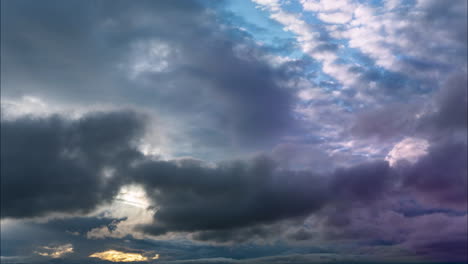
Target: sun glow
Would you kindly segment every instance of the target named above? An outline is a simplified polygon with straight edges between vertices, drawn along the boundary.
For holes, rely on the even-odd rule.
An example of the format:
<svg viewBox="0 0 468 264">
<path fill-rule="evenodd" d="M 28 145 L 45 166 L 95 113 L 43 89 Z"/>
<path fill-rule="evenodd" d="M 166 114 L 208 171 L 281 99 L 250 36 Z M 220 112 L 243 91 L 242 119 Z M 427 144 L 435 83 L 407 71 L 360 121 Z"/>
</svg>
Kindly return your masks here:
<svg viewBox="0 0 468 264">
<path fill-rule="evenodd" d="M 35 251 L 35 253 L 41 256 L 46 257 L 55 258 L 59 258 L 63 257 L 63 256 L 74 252 L 73 250 L 73 246 L 70 244 L 66 244 L 60 246 L 52 247 L 46 246 L 42 247 L 39 251 Z"/>
<path fill-rule="evenodd" d="M 109 250 L 107 251 L 94 253 L 88 257 L 98 258 L 102 260 L 105 260 L 115 262 L 130 262 L 147 261 L 157 259 L 159 259 L 159 254 L 157 254 L 152 257 L 148 257 L 141 255 L 143 254 L 135 253 L 127 253 L 119 251 L 113 250 Z"/>
<path fill-rule="evenodd" d="M 120 191 L 116 198 L 116 200 L 126 204 L 145 209 L 150 205 L 150 203 L 143 188 L 141 186 L 133 185 L 126 185 L 128 186 L 123 186 Z"/>
</svg>

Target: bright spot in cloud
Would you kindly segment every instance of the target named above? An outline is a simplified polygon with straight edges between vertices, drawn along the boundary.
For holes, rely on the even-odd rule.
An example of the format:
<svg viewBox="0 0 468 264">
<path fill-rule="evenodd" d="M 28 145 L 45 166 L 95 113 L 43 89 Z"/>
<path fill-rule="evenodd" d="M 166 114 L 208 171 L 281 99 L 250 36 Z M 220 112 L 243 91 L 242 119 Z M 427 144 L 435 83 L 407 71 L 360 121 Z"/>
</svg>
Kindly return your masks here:
<svg viewBox="0 0 468 264">
<path fill-rule="evenodd" d="M 140 74 L 147 73 L 154 73 L 163 72 L 168 70 L 170 66 L 170 58 L 174 51 L 170 46 L 170 45 L 159 40 L 150 40 L 152 41 L 139 42 L 135 44 L 133 48 L 134 50 L 133 55 L 131 59 L 130 73 L 130 77 L 133 79 L 137 78 Z"/>
<path fill-rule="evenodd" d="M 98 215 L 103 215 L 106 217 L 118 219 L 126 219 L 113 222 L 114 228 L 110 229 L 108 225 L 105 225 L 98 227 L 92 229 L 85 234 L 88 239 L 103 239 L 108 237 L 117 238 L 122 238 L 128 235 L 142 239 L 144 234 L 135 230 L 134 229 L 136 225 L 149 224 L 153 221 L 154 210 L 149 208 L 151 204 L 142 186 L 136 185 L 127 185 L 122 187 L 112 204 L 101 208 L 95 213 Z"/>
<path fill-rule="evenodd" d="M 64 244 L 66 245 L 62 245 L 53 247 L 47 246 L 41 247 L 41 249 L 40 250 L 35 252 L 37 254 L 41 256 L 53 258 L 60 258 L 67 254 L 72 253 L 74 252 L 72 244 Z"/>
<path fill-rule="evenodd" d="M 392 149 L 387 155 L 385 159 L 389 162 L 390 166 L 394 166 L 398 160 L 406 160 L 411 163 L 415 163 L 420 157 L 426 155 L 429 144 L 427 140 L 417 138 L 413 138 L 407 137 L 395 145 Z"/>
<path fill-rule="evenodd" d="M 131 185 L 126 185 L 128 186 L 123 186 L 120 191 L 116 198 L 116 200 L 126 204 L 131 205 L 137 207 L 147 209 L 150 204 L 145 192 L 141 186 Z"/>
<path fill-rule="evenodd" d="M 94 253 L 89 256 L 89 257 L 98 258 L 102 260 L 110 261 L 115 262 L 130 262 L 143 261 L 147 261 L 157 259 L 159 259 L 159 254 L 157 254 L 152 257 L 148 257 L 141 255 L 143 254 L 135 253 L 127 253 L 119 251 L 113 250 L 109 250 L 107 251 Z"/>
</svg>

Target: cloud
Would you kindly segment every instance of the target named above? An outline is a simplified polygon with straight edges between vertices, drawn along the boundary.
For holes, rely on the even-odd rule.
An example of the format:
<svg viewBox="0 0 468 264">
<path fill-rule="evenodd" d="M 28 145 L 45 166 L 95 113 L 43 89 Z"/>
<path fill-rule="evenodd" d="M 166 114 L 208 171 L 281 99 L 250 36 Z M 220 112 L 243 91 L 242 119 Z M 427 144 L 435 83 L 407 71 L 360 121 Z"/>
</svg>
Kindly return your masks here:
<svg viewBox="0 0 468 264">
<path fill-rule="evenodd" d="M 434 123 L 440 130 L 467 129 L 468 112 L 467 108 L 468 102 L 468 97 L 467 93 L 468 87 L 467 72 L 463 70 L 450 74 L 438 93 L 435 96 L 436 113 L 434 113 Z"/>
<path fill-rule="evenodd" d="M 337 170 L 330 174 L 317 174 L 310 170 L 297 171 L 281 169 L 271 160 L 265 157 L 260 157 L 252 160 L 233 162 L 227 162 L 211 166 L 192 160 L 166 161 L 157 161 L 151 160 L 143 161 L 128 174 L 133 175 L 133 180 L 144 187 L 155 208 L 153 223 L 141 226 L 142 230 L 152 235 L 162 235 L 173 232 L 192 233 L 195 240 L 220 242 L 218 243 L 242 242 L 254 239 L 267 239 L 284 232 L 287 228 L 280 226 L 283 222 L 296 219 L 300 223 L 309 215 L 319 214 L 322 208 L 337 206 L 353 206 L 357 204 L 368 206 L 388 196 L 399 179 L 397 173 L 384 161 L 371 162 Z"/>
<path fill-rule="evenodd" d="M 62 232 L 66 232 L 69 234 L 77 236 L 82 235 L 96 227 L 104 226 L 106 228 L 111 230 L 120 222 L 126 220 L 126 218 L 114 218 L 98 216 L 99 217 L 89 216 L 84 217 L 76 217 L 56 218 L 48 219 L 46 223 L 39 223 L 40 227 L 51 231 Z"/>
<path fill-rule="evenodd" d="M 89 257 L 93 258 L 97 258 L 103 260 L 114 262 L 141 262 L 159 258 L 159 254 L 157 254 L 152 257 L 147 257 L 141 254 L 137 253 L 132 253 L 124 252 L 113 250 L 106 250 L 108 251 L 101 252 L 97 252 L 90 255 Z"/>
<path fill-rule="evenodd" d="M 294 123 L 292 116 L 294 92 L 285 85 L 293 76 L 285 67 L 272 67 L 266 54 L 248 35 L 227 24 L 218 25 L 216 15 L 196 1 L 143 1 L 137 6 L 124 1 L 113 3 L 102 2 L 98 4 L 76 1 L 66 6 L 61 1 L 51 1 L 40 3 L 32 1 L 2 3 L 2 53 L 6 54 L 2 59 L 2 97 L 12 99 L 24 96 L 34 96 L 66 104 L 120 104 L 132 107 L 143 107 L 156 115 L 159 120 L 169 127 L 171 143 L 180 145 L 179 153 L 199 148 L 208 149 L 215 147 L 232 148 L 245 148 L 269 143 L 286 132 Z M 195 145 L 190 150 L 185 149 L 187 145 Z M 42 58 L 47 53 L 47 59 Z"/>
<path fill-rule="evenodd" d="M 74 253 L 63 257 L 72 262 L 97 263 L 105 261 L 87 257 L 93 254 L 150 257 L 142 253 L 157 247 L 162 262 L 237 263 L 303 263 L 337 261 L 348 253 L 375 256 L 380 260 L 389 257 L 466 260 L 466 245 L 467 149 L 466 25 L 466 0 L 441 4 L 435 0 L 401 1 L 300 1 L 304 11 L 291 1 L 254 0 L 261 8 L 252 13 L 269 16 L 276 23 L 267 23 L 295 34 L 297 43 L 287 45 L 260 43 L 248 29 L 238 29 L 236 13 L 225 16 L 224 2 L 215 4 L 198 1 L 85 2 L 37 1 L 1 1 L 2 53 L 2 103 L 1 138 L 1 219 L 21 225 L 19 229 L 8 223 L 7 240 L 2 231 L 2 254 L 22 256 L 37 252 L 50 257 L 60 245 L 72 244 Z M 337 253 L 308 255 L 315 244 Z M 96 113 L 94 109 L 124 109 L 135 110 Z M 249 3 L 236 10 L 242 13 L 249 9 Z M 80 115 L 66 116 L 71 109 Z"/>
<path fill-rule="evenodd" d="M 399 160 L 404 160 L 412 163 L 416 162 L 419 158 L 427 153 L 427 149 L 429 145 L 428 141 L 424 140 L 425 139 L 413 138 L 407 137 L 395 145 L 385 158 L 389 162 L 390 166 L 395 166 Z"/>
<path fill-rule="evenodd" d="M 335 170 L 331 173 L 315 173 L 311 167 L 305 170 L 289 170 L 279 167 L 276 161 L 266 157 L 240 161 L 228 161 L 213 165 L 198 160 L 186 159 L 167 161 L 146 157 L 135 149 L 134 143 L 142 131 L 141 119 L 135 113 L 128 112 L 94 113 L 77 120 L 68 120 L 57 116 L 46 118 L 22 118 L 2 121 L 2 162 L 8 166 L 2 166 L 2 188 L 3 217 L 28 217 L 44 215 L 55 212 L 67 212 L 88 211 L 105 202 L 115 198 L 123 186 L 131 183 L 141 185 L 155 211 L 152 222 L 139 227 L 148 234 L 161 235 L 170 232 L 192 233 L 195 240 L 224 242 L 235 241 L 246 241 L 253 237 L 268 238 L 273 230 L 281 230 L 274 224 L 293 219 L 301 219 L 331 206 L 341 207 L 347 204 L 352 207 L 358 204 L 369 206 L 391 196 L 392 191 L 399 186 L 397 182 L 402 178 L 404 185 L 400 191 L 408 190 L 419 197 L 457 208 L 467 206 L 464 202 L 466 181 L 466 153 L 462 145 L 454 144 L 430 147 L 427 154 L 403 169 L 390 167 L 386 161 L 369 162 Z M 35 182 L 34 187 L 15 184 L 17 178 Z M 70 174 L 80 178 L 79 183 L 65 184 Z M 330 223 L 346 223 L 346 216 L 341 222 L 339 214 L 329 219 Z M 94 224 L 85 230 L 66 229 L 84 234 L 92 228 L 107 226 Z M 120 237 L 130 234 L 131 229 L 115 233 Z M 104 168 L 113 168 L 113 176 L 102 172 Z M 120 219 L 115 227 L 121 226 L 128 219 Z M 42 153 L 39 157 L 33 153 Z M 31 174 L 28 169 L 35 169 Z"/>
<path fill-rule="evenodd" d="M 360 202 L 371 203 L 381 197 L 385 196 L 385 194 L 391 187 L 392 182 L 394 181 L 396 176 L 394 172 L 390 169 L 389 164 L 385 161 L 377 161 L 363 164 L 360 164 L 350 168 L 336 170 L 333 176 L 332 185 L 330 192 L 341 202 L 349 201 L 354 202 Z"/>
<path fill-rule="evenodd" d="M 349 22 L 352 18 L 352 14 L 349 14 L 340 12 L 336 12 L 334 13 L 323 13 L 319 14 L 319 18 L 325 22 L 330 23 L 339 24 L 343 24 Z"/>
<path fill-rule="evenodd" d="M 275 165 L 271 160 L 264 158 L 258 158 L 250 161 L 228 162 L 220 164 L 214 168 L 207 167 L 201 163 L 188 160 L 179 162 L 149 161 L 143 162 L 132 172 L 135 182 L 142 184 L 157 209 L 153 224 L 145 227 L 146 231 L 153 234 L 163 234 L 170 231 L 194 231 L 230 229 L 264 223 L 268 223 L 292 217 L 304 216 L 320 208 L 326 196 L 324 189 L 325 180 L 309 172 L 284 172 L 275 170 Z"/>
<path fill-rule="evenodd" d="M 347 132 L 357 139 L 375 138 L 382 142 L 391 142 L 396 140 L 400 141 L 407 137 L 418 138 L 429 141 L 437 142 L 452 138 L 466 142 L 467 117 L 467 87 L 466 70 L 462 69 L 445 76 L 441 82 L 439 89 L 432 94 L 432 97 L 424 96 L 416 98 L 404 103 L 399 102 L 387 104 L 378 107 L 372 111 L 362 111 L 356 114 Z"/>
<path fill-rule="evenodd" d="M 36 253 L 37 254 L 44 257 L 56 258 L 60 258 L 64 257 L 64 256 L 74 252 L 72 244 L 64 244 L 66 245 L 52 246 L 44 246 L 39 249 Z"/>
<path fill-rule="evenodd" d="M 122 183 L 123 175 L 119 174 L 119 167 L 128 165 L 129 160 L 141 154 L 135 148 L 134 140 L 143 130 L 142 118 L 131 112 L 116 112 L 112 113 L 94 113 L 76 120 L 68 120 L 59 116 L 54 116 L 42 118 L 24 117 L 12 120 L 6 120 L 2 119 L 1 124 L 1 195 L 2 217 L 29 217 L 40 216 L 54 212 L 86 212 L 92 210 L 99 204 L 111 201 L 118 191 Z M 106 169 L 116 170 L 115 174 L 108 174 L 104 173 Z"/>
<path fill-rule="evenodd" d="M 422 201 L 431 206 L 435 207 L 439 206 L 462 210 L 466 210 L 468 193 L 467 148 L 466 143 L 458 142 L 448 142 L 444 144 L 431 146 L 428 155 L 421 157 L 414 165 L 407 169 L 405 173 L 404 185 L 412 190 L 420 196 Z"/>
<path fill-rule="evenodd" d="M 409 219 L 399 213 L 389 214 L 392 210 L 400 209 L 392 202 L 409 197 L 426 206 L 440 206 L 461 210 L 466 207 L 466 144 L 448 141 L 444 144 L 432 144 L 425 154 L 410 163 L 398 163 L 392 167 L 385 161 L 373 161 L 337 169 L 332 172 L 314 172 L 313 168 L 295 170 L 282 168 L 277 161 L 264 156 L 246 160 L 228 161 L 212 164 L 193 159 L 159 160 L 151 156 L 145 156 L 135 148 L 144 127 L 140 116 L 132 112 L 115 112 L 110 113 L 93 113 L 74 120 L 56 116 L 38 118 L 26 117 L 2 121 L 2 163 L 7 165 L 2 167 L 2 217 L 18 218 L 44 216 L 53 213 L 87 212 L 106 202 L 110 202 L 118 196 L 122 187 L 131 184 L 142 187 L 154 213 L 152 222 L 131 221 L 132 226 L 124 225 L 130 218 L 103 218 L 97 222 L 78 221 L 79 228 L 70 228 L 70 223 L 53 220 L 50 224 L 90 238 L 124 238 L 132 234 L 134 228 L 149 235 L 162 235 L 181 234 L 193 240 L 218 243 L 238 243 L 285 238 L 304 241 L 320 239 L 332 240 L 352 237 L 366 241 L 380 239 L 394 243 L 412 245 L 411 236 L 399 237 L 396 230 L 381 228 L 369 219 L 377 213 L 383 226 L 392 219 L 399 221 L 402 228 L 407 228 Z M 304 225 L 312 217 L 316 217 L 321 236 L 311 235 L 311 229 L 290 228 Z M 15 179 L 33 181 L 35 185 L 16 184 Z M 68 182 L 70 175 L 80 178 L 79 182 Z M 140 190 L 134 194 L 141 198 L 145 196 Z"/>
<path fill-rule="evenodd" d="M 466 249 L 468 242 L 467 238 L 468 232 L 466 223 L 467 219 L 467 215 L 455 217 L 442 214 L 419 216 L 417 219 L 413 219 L 410 224 L 412 230 L 407 241 L 403 242 L 403 246 L 413 251 L 419 255 L 432 259 L 442 261 L 465 262 L 468 258 L 468 253 Z M 428 230 L 438 230 L 438 232 L 431 232 Z"/>
</svg>

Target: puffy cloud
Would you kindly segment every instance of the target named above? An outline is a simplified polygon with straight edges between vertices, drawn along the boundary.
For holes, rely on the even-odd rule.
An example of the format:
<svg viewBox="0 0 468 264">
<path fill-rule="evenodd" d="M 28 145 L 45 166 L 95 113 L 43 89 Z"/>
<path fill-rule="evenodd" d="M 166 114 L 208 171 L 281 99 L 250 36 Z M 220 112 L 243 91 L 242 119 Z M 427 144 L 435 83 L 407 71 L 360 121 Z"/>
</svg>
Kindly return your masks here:
<svg viewBox="0 0 468 264">
<path fill-rule="evenodd" d="M 192 238 L 196 240 L 220 242 L 240 242 L 257 239 L 262 240 L 271 238 L 273 234 L 280 234 L 288 230 L 281 223 L 296 219 L 300 223 L 305 217 L 319 212 L 323 207 L 362 204 L 371 204 L 385 198 L 393 189 L 398 179 L 397 174 L 385 161 L 362 164 L 353 167 L 339 169 L 329 175 L 318 175 L 309 170 L 301 171 L 284 170 L 277 167 L 271 159 L 258 158 L 250 161 L 221 163 L 213 167 L 189 160 L 175 162 L 165 161 L 146 161 L 139 164 L 132 173 L 134 181 L 143 185 L 156 210 L 153 223 L 141 226 L 148 234 L 161 235 L 171 232 L 194 233 Z"/>
<path fill-rule="evenodd" d="M 411 138 L 405 138 L 393 147 L 391 151 L 387 155 L 385 159 L 389 162 L 390 166 L 395 166 L 399 160 L 404 160 L 409 162 L 414 163 L 422 156 L 426 155 L 429 144 L 425 139 Z"/>
<path fill-rule="evenodd" d="M 345 256 L 348 249 L 354 254 L 378 256 L 378 261 L 399 255 L 404 260 L 422 258 L 461 261 L 466 260 L 466 179 L 466 46 L 466 8 L 465 0 L 441 4 L 436 1 L 386 1 L 381 5 L 352 1 L 300 1 L 306 13 L 294 13 L 297 8 L 290 1 L 258 0 L 254 1 L 287 31 L 295 34 L 300 50 L 311 58 L 280 59 L 279 54 L 267 54 L 269 47 L 259 47 L 249 32 L 232 25 L 235 14 L 224 20 L 200 2 L 184 1 L 148 1 L 132 4 L 123 1 L 90 3 L 35 2 L 19 1 L 2 2 L 2 110 L 1 137 L 2 218 L 16 218 L 15 223 L 26 223 L 20 233 L 8 223 L 8 244 L 2 239 L 2 253 L 22 255 L 36 251 L 52 257 L 55 246 L 73 244 L 74 253 L 63 257 L 86 256 L 78 263 L 96 263 L 104 261 L 87 257 L 110 249 L 138 254 L 144 252 L 128 248 L 158 248 L 162 263 L 197 257 L 199 263 L 308 263 L 340 260 L 336 254 L 301 254 L 317 243 Z M 144 130 L 145 122 L 136 114 L 128 112 L 93 113 L 94 108 L 103 109 L 129 108 L 147 113 L 156 128 Z M 270 157 L 252 158 L 236 161 L 230 157 L 247 151 L 269 153 Z M 284 244 L 305 247 L 257 249 L 258 243 Z M 222 247 L 252 241 L 255 254 L 245 249 Z M 40 224 L 16 219 L 45 216 Z M 68 213 L 82 217 L 51 219 L 54 215 Z M 71 118 L 64 117 L 70 108 L 81 113 Z M 157 157 L 169 148 L 170 155 Z M 283 256 L 260 257 L 273 253 Z M 40 229 L 32 232 L 27 225 Z"/>
<path fill-rule="evenodd" d="M 124 166 L 134 157 L 140 155 L 133 142 L 143 129 L 141 117 L 131 112 L 116 112 L 112 113 L 95 113 L 76 120 L 68 120 L 59 116 L 53 116 L 46 118 L 23 117 L 11 120 L 1 120 L 1 177 L 2 181 L 1 192 L 2 217 L 30 217 L 39 216 L 53 212 L 65 212 L 88 211 L 95 208 L 98 204 L 108 202 L 116 195 L 122 183 L 122 176 L 119 172 L 119 167 Z M 117 173 L 107 174 L 106 170 L 115 170 Z"/>
<path fill-rule="evenodd" d="M 27 217 L 40 216 L 56 212 L 86 212 L 117 197 L 122 186 L 132 182 L 142 185 L 156 210 L 153 224 L 145 227 L 146 231 L 155 234 L 163 234 L 167 232 L 191 232 L 213 230 L 226 230 L 271 223 L 292 218 L 303 217 L 321 208 L 330 198 L 327 178 L 310 171 L 292 171 L 278 168 L 274 161 L 267 158 L 261 158 L 245 161 L 219 163 L 214 167 L 199 161 L 186 159 L 171 161 L 154 160 L 143 156 L 136 148 L 136 141 L 143 131 L 140 117 L 131 111 L 111 113 L 94 113 L 75 120 L 68 120 L 58 116 L 43 118 L 26 117 L 2 121 L 2 163 L 7 165 L 2 166 L 2 217 Z M 374 195 L 354 196 L 365 189 L 359 177 L 378 182 L 386 178 L 385 164 L 338 171 L 333 186 L 335 193 L 351 199 L 372 199 Z M 197 236 L 206 240 L 209 232 Z M 125 223 L 128 219 L 121 219 L 115 226 Z M 67 231 L 85 233 L 84 229 Z M 379 176 L 372 178 L 373 173 Z M 373 188 L 377 192 L 382 190 Z"/>
<path fill-rule="evenodd" d="M 116 197 L 134 202 L 134 197 L 124 198 L 121 187 L 133 183 L 143 187 L 154 211 L 152 222 L 134 221 L 130 218 L 104 218 L 87 224 L 76 218 L 78 229 L 67 221 L 52 220 L 48 225 L 66 230 L 70 236 L 105 239 L 131 237 L 135 227 L 149 235 L 188 234 L 188 238 L 200 241 L 219 243 L 240 243 L 248 241 L 266 241 L 282 238 L 298 241 L 335 240 L 352 238 L 365 241 L 381 240 L 405 246 L 417 254 L 432 246 L 432 240 L 418 242 L 416 232 L 401 237 L 398 230 L 414 230 L 412 216 L 396 212 L 402 208 L 394 202 L 409 197 L 426 206 L 438 205 L 461 210 L 466 206 L 466 145 L 455 143 L 431 146 L 426 154 L 413 163 L 390 167 L 386 161 L 369 162 L 335 170 L 331 173 L 318 174 L 311 169 L 301 170 L 287 170 L 278 166 L 276 161 L 263 157 L 241 161 L 227 161 L 213 165 L 195 159 L 158 160 L 137 151 L 132 143 L 141 132 L 141 118 L 130 112 L 92 114 L 73 121 L 56 116 L 48 118 L 22 118 L 2 121 L 2 140 L 9 139 L 2 147 L 2 159 L 7 161 L 8 166 L 2 166 L 2 186 L 2 203 L 4 217 L 30 217 L 56 212 L 88 211 L 100 204 Z M 14 183 L 14 179 L 34 176 L 36 191 Z M 81 182 L 68 185 L 63 182 L 71 173 L 65 173 L 71 167 Z M 42 157 L 32 157 L 29 150 L 41 148 Z M 317 232 L 313 232 L 307 221 L 315 217 Z M 108 168 L 111 163 L 114 169 L 113 175 L 103 174 L 103 168 Z M 35 174 L 25 173 L 24 168 L 35 168 Z M 391 223 L 399 223 L 389 229 L 384 228 Z M 84 166 L 89 170 L 75 170 Z M 130 220 L 131 226 L 123 225 Z M 34 205 L 40 201 L 48 203 Z M 442 237 L 440 241 L 451 241 Z M 370 220 L 378 216 L 378 221 Z M 459 239 L 456 246 L 464 240 Z"/>
<path fill-rule="evenodd" d="M 352 14 L 349 14 L 340 12 L 336 12 L 334 13 L 322 13 L 318 15 L 319 18 L 325 22 L 330 23 L 338 24 L 342 24 L 346 23 L 352 19 Z"/>
<path fill-rule="evenodd" d="M 23 96 L 39 97 L 65 104 L 119 104 L 131 107 L 143 107 L 158 115 L 158 122 L 164 122 L 170 133 L 168 137 L 172 144 L 178 144 L 179 152 L 189 152 L 195 149 L 207 149 L 219 147 L 234 149 L 262 145 L 281 135 L 294 124 L 292 113 L 294 92 L 283 85 L 292 77 L 284 67 L 273 67 L 264 53 L 246 34 L 227 25 L 218 25 L 216 15 L 195 1 L 157 1 L 144 1 L 135 6 L 123 1 L 110 4 L 103 2 L 98 4 L 76 1 L 68 5 L 55 1 L 39 3 L 32 1 L 2 3 L 2 53 L 6 54 L 2 59 L 2 95 L 3 99 L 13 99 Z M 20 21 L 18 17 L 26 18 Z"/>
<path fill-rule="evenodd" d="M 149 232 L 155 234 L 163 234 L 170 231 L 196 231 L 232 229 L 264 223 L 269 223 L 293 217 L 304 216 L 319 209 L 326 198 L 325 185 L 325 179 L 308 172 L 277 171 L 272 161 L 264 158 L 259 158 L 251 161 L 223 163 L 214 168 L 207 167 L 202 164 L 188 160 L 180 162 L 148 161 L 143 163 L 132 173 L 136 182 L 143 184 L 147 193 L 153 200 L 157 210 L 154 216 L 154 223 L 144 228 Z"/>
<path fill-rule="evenodd" d="M 405 186 L 410 188 L 418 194 L 427 205 L 435 207 L 439 206 L 463 210 L 466 210 L 468 193 L 467 148 L 466 143 L 460 142 L 449 142 L 444 144 L 436 145 L 430 147 L 428 155 L 422 157 L 412 166 L 406 172 L 404 182 Z"/>
</svg>

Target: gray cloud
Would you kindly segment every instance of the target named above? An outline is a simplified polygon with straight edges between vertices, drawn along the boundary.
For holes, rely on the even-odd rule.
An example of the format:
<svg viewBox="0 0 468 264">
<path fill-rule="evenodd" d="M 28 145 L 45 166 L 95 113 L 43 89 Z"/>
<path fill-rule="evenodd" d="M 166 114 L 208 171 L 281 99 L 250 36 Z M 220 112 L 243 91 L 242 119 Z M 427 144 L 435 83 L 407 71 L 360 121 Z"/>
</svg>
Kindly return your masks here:
<svg viewBox="0 0 468 264">
<path fill-rule="evenodd" d="M 236 145 L 249 146 L 266 143 L 284 133 L 293 123 L 292 114 L 293 92 L 280 85 L 292 76 L 285 68 L 272 68 L 262 52 L 247 35 L 227 24 L 221 26 L 215 22 L 219 19 L 195 1 L 143 1 L 137 6 L 124 1 L 110 3 L 73 1 L 67 4 L 60 1 L 37 2 L 33 1 L 2 2 L 2 66 L 2 96 L 15 97 L 26 95 L 41 96 L 64 103 L 116 103 L 146 107 L 177 124 L 178 137 L 200 147 L 220 145 L 227 148 L 232 141 Z"/>
<path fill-rule="evenodd" d="M 467 204 L 468 187 L 467 168 L 467 145 L 462 142 L 449 142 L 445 144 L 432 146 L 429 151 L 429 154 L 423 157 L 405 172 L 404 185 L 412 189 L 412 193 L 416 193 L 421 196 L 422 200 L 429 205 L 455 209 L 466 210 Z"/>
<path fill-rule="evenodd" d="M 169 231 L 189 231 L 222 230 L 248 226 L 263 223 L 269 223 L 287 218 L 303 216 L 319 209 L 325 200 L 327 195 L 325 191 L 326 180 L 309 172 L 277 171 L 271 159 L 259 158 L 251 161 L 230 162 L 221 164 L 215 168 L 204 167 L 199 164 L 188 162 L 179 163 L 156 161 L 149 161 L 142 164 L 132 173 L 135 181 L 144 185 L 147 192 L 158 208 L 153 225 L 145 227 L 146 231 L 155 234 L 163 234 Z"/>
<path fill-rule="evenodd" d="M 358 113 L 349 131 L 354 137 L 359 138 L 374 137 L 380 140 L 390 140 L 407 136 L 415 136 L 429 139 L 432 141 L 442 141 L 453 137 L 463 140 L 463 134 L 466 134 L 468 114 L 467 113 L 467 81 L 466 72 L 462 70 L 446 76 L 439 89 L 432 98 L 424 97 L 412 100 L 405 103 L 395 103 L 385 105 L 374 111 L 369 111 Z"/>
<path fill-rule="evenodd" d="M 168 144 L 175 155 L 219 160 L 235 155 L 229 152 L 272 149 L 272 157 L 221 162 L 214 165 L 193 159 L 161 160 L 145 156 L 134 147 L 144 131 L 144 121 L 136 114 L 128 112 L 94 113 L 74 121 L 64 117 L 1 119 L 1 218 L 26 218 L 61 213 L 83 213 L 111 200 L 122 186 L 133 183 L 142 185 L 156 210 L 152 224 L 138 227 L 148 234 L 159 235 L 174 232 L 193 240 L 216 244 L 282 240 L 295 243 L 352 241 L 381 247 L 385 251 L 400 247 L 420 256 L 437 259 L 466 260 L 466 229 L 459 223 L 466 219 L 467 152 L 466 131 L 467 126 L 466 31 L 466 21 L 466 1 L 453 1 L 449 4 L 429 1 L 416 12 L 406 10 L 411 4 L 400 7 L 384 19 L 389 39 L 405 40 L 400 43 L 377 43 L 371 50 L 382 54 L 350 54 L 360 65 L 349 68 L 350 78 L 356 77 L 356 87 L 340 91 L 340 84 L 320 80 L 316 85 L 341 92 L 310 93 L 318 98 L 299 102 L 287 83 L 304 81 L 305 90 L 312 86 L 306 79 L 323 79 L 314 70 L 320 68 L 317 63 L 303 58 L 282 66 L 271 66 L 266 51 L 293 50 L 282 42 L 276 47 L 259 48 L 252 37 L 196 1 L 142 1 L 135 5 L 128 2 L 36 1 L 1 1 L 2 99 L 13 102 L 24 96 L 35 96 L 53 104 L 73 104 L 85 108 L 89 105 L 142 108 L 158 121 L 159 128 L 169 130 Z M 75 251 L 91 253 L 94 247 L 126 249 L 122 244 L 139 245 L 143 248 L 158 247 L 165 253 L 191 258 L 202 257 L 192 263 L 302 263 L 335 261 L 335 256 L 290 255 L 239 260 L 233 254 L 200 248 L 186 250 L 179 244 L 168 250 L 160 244 L 145 244 L 128 236 L 128 242 L 106 239 L 90 242 L 81 236 Z M 413 164 L 398 163 L 396 169 L 383 161 L 369 161 L 385 152 L 388 147 L 405 137 L 424 138 L 431 143 L 428 153 Z M 110 219 L 80 219 L 52 220 L 40 228 L 84 232 L 94 225 L 113 227 Z M 317 25 L 321 32 L 319 51 L 349 52 L 335 44 L 322 26 Z M 378 68 L 373 61 L 388 53 L 401 55 L 391 67 L 396 73 Z M 293 118 L 295 103 L 308 104 L 312 121 Z M 8 252 L 29 239 L 24 236 L 6 248 Z M 408 209 L 403 204 L 409 201 L 418 205 Z M 297 80 L 297 68 L 306 72 Z M 337 169 L 338 163 L 353 166 Z M 390 27 L 397 20 L 401 28 Z M 79 239 L 67 233 L 67 240 Z M 429 234 L 428 230 L 439 230 L 438 234 Z M 23 248 L 32 251 L 35 244 Z M 31 236 L 47 236 L 31 232 Z M 222 255 L 230 258 L 213 258 Z"/>
<path fill-rule="evenodd" d="M 160 235 L 169 232 L 188 233 L 193 240 L 218 243 L 243 243 L 248 241 L 277 239 L 284 236 L 294 241 L 351 239 L 365 241 L 389 241 L 385 243 L 406 245 L 414 254 L 422 254 L 431 248 L 434 257 L 444 250 L 445 241 L 461 248 L 465 240 L 452 241 L 441 234 L 441 242 L 437 244 L 434 237 L 427 238 L 424 243 L 416 238 L 423 234 L 408 232 L 414 230 L 411 223 L 426 215 L 414 217 L 390 212 L 399 208 L 392 206 L 388 202 L 399 198 L 411 197 L 429 205 L 439 205 L 454 208 L 466 208 L 466 146 L 455 142 L 431 147 L 428 154 L 414 164 L 400 164 L 398 168 L 393 168 L 383 161 L 375 161 L 337 170 L 325 175 L 315 173 L 310 170 L 296 171 L 281 169 L 274 160 L 264 157 L 248 160 L 223 162 L 213 166 L 197 160 L 187 159 L 169 161 L 155 160 L 144 156 L 134 148 L 134 142 L 142 132 L 141 117 L 131 112 L 94 113 L 77 120 L 71 120 L 56 116 L 45 118 L 25 117 L 13 120 L 2 120 L 2 217 L 20 218 L 44 215 L 54 212 L 83 212 L 91 210 L 97 205 L 112 199 L 121 186 L 132 183 L 141 184 L 157 210 L 152 224 L 138 227 L 149 234 Z M 76 227 L 70 229 L 70 224 L 75 222 L 54 220 L 44 227 L 54 227 L 72 232 L 85 230 L 105 219 L 88 222 L 76 219 Z M 294 229 L 302 226 L 310 215 L 325 220 L 318 233 L 310 229 Z M 103 173 L 103 168 L 114 168 L 114 175 L 108 179 Z M 396 230 L 408 230 L 407 236 L 397 235 Z M 395 227 L 388 227 L 388 222 L 395 222 Z M 463 254 L 457 253 L 457 258 L 464 259 Z M 452 221 L 448 212 L 446 221 Z"/>
<path fill-rule="evenodd" d="M 119 172 L 121 166 L 126 166 L 130 159 L 140 155 L 134 147 L 132 142 L 143 130 L 142 120 L 135 113 L 129 112 L 117 112 L 113 113 L 95 113 L 73 121 L 57 116 L 46 118 L 25 117 L 14 120 L 1 120 L 1 195 L 2 217 L 27 217 L 38 216 L 53 212 L 89 211 L 98 204 L 110 201 L 122 185 L 123 178 Z M 105 170 L 114 171 L 114 175 L 106 175 Z"/>
<path fill-rule="evenodd" d="M 285 230 L 282 226 L 274 224 L 287 220 L 296 219 L 299 225 L 309 214 L 318 213 L 324 206 L 353 206 L 357 203 L 368 205 L 386 197 L 397 181 L 397 173 L 390 168 L 387 162 L 382 161 L 360 164 L 354 167 L 339 169 L 330 175 L 320 175 L 309 171 L 295 171 L 279 169 L 273 160 L 265 158 L 258 158 L 254 160 L 222 163 L 215 167 L 208 167 L 199 162 L 188 160 L 174 162 L 168 161 L 143 161 L 130 173 L 134 181 L 143 185 L 157 210 L 152 224 L 140 228 L 151 234 L 160 235 L 169 232 L 184 232 L 195 233 L 193 238 L 197 240 L 221 242 L 241 242 L 256 238 L 267 239 L 274 233 L 279 234 Z"/>
<path fill-rule="evenodd" d="M 467 73 L 462 71 L 454 74 L 448 77 L 440 91 L 435 96 L 436 112 L 432 118 L 434 119 L 433 123 L 441 129 L 451 130 L 458 129 L 467 129 L 468 111 L 467 107 L 468 103 L 468 97 L 467 93 L 468 87 Z"/>
</svg>

